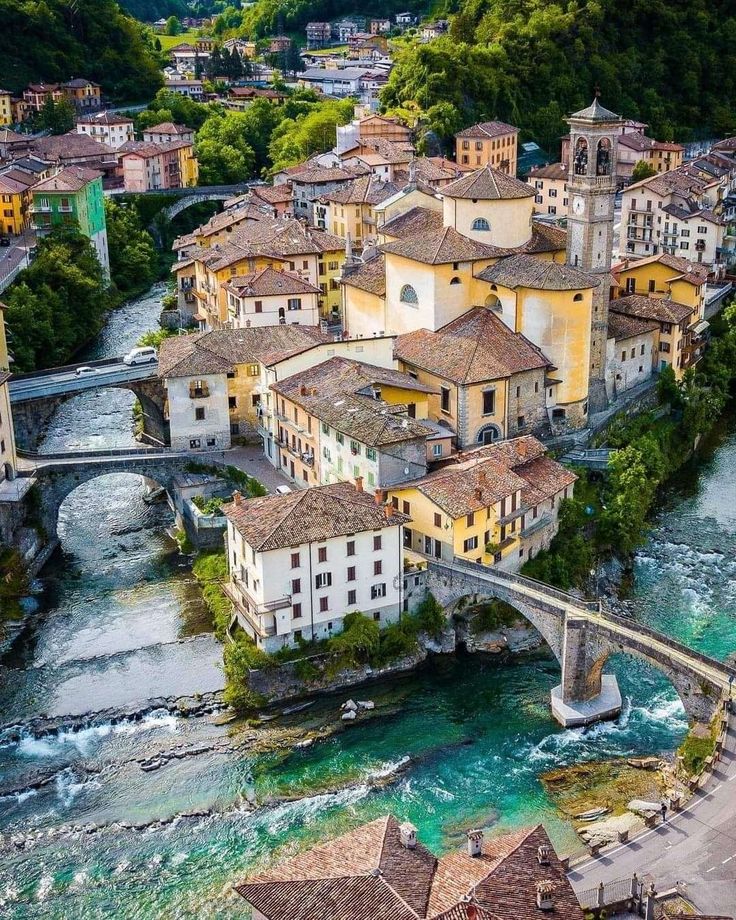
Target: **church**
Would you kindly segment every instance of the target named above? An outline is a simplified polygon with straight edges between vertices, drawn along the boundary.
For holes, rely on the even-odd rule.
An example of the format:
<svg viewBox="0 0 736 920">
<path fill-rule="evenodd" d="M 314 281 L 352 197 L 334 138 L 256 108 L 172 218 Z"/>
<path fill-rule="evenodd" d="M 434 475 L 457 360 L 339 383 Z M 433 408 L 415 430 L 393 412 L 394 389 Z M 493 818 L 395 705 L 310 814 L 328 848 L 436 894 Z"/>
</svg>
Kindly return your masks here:
<svg viewBox="0 0 736 920">
<path fill-rule="evenodd" d="M 433 416 L 464 435 L 458 439 L 467 446 L 525 433 L 557 433 L 586 427 L 589 414 L 606 406 L 606 361 L 616 180 L 613 167 L 621 118 L 603 107 L 596 98 L 591 106 L 569 116 L 571 153 L 568 181 L 571 204 L 566 231 L 534 218 L 534 187 L 487 165 L 437 190 L 413 183 L 385 203 L 374 246 L 365 246 L 362 261 L 349 258 L 342 272 L 343 330 L 351 338 L 397 335 L 397 357 L 403 370 L 441 389 Z M 481 387 L 479 400 L 471 401 L 463 376 L 476 346 L 492 351 L 497 359 L 487 381 L 479 380 L 476 360 L 473 382 Z M 476 321 L 481 310 L 494 316 L 490 322 Z M 423 363 L 423 354 L 436 356 Z"/>
</svg>

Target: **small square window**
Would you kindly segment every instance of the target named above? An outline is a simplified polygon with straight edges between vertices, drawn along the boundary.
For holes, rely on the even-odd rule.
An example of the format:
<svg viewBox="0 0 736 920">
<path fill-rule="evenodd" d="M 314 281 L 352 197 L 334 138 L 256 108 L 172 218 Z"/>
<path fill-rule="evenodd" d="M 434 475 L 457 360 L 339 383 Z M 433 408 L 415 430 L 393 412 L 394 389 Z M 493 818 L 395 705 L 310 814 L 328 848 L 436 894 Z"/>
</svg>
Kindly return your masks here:
<svg viewBox="0 0 736 920">
<path fill-rule="evenodd" d="M 292 606 L 292 617 L 295 619 L 301 618 L 302 614 L 302 607 L 301 603 L 297 603 Z"/>
<path fill-rule="evenodd" d="M 319 608 L 320 612 L 324 612 L 328 611 L 329 607 L 329 601 L 328 597 L 321 597 L 319 600 Z"/>
<path fill-rule="evenodd" d="M 318 547 L 318 562 L 323 563 L 327 561 L 327 547 Z"/>
<path fill-rule="evenodd" d="M 347 602 L 348 606 L 352 606 L 356 605 L 357 601 L 357 593 L 355 589 L 348 590 L 348 597 Z"/>
<path fill-rule="evenodd" d="M 199 421 L 205 419 L 205 407 L 195 407 L 195 419 Z"/>
</svg>

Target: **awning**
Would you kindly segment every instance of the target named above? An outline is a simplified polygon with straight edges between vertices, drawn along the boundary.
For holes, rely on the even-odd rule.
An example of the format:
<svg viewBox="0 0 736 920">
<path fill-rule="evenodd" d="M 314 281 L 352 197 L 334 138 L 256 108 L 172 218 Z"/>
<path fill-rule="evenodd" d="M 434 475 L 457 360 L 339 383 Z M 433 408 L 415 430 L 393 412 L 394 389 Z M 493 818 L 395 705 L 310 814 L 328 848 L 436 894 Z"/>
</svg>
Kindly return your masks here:
<svg viewBox="0 0 736 920">
<path fill-rule="evenodd" d="M 692 327 L 692 332 L 699 335 L 706 331 L 709 328 L 710 324 L 707 320 L 702 320 Z"/>
</svg>

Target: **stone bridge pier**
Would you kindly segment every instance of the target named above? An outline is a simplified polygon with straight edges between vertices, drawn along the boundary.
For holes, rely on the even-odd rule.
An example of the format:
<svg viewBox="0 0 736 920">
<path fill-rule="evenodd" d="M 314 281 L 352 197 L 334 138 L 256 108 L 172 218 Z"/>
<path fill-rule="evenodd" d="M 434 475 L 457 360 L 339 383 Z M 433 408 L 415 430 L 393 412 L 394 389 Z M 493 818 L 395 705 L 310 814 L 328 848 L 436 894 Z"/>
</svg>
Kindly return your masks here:
<svg viewBox="0 0 736 920">
<path fill-rule="evenodd" d="M 12 405 L 13 424 L 17 448 L 22 451 L 37 451 L 55 414 L 63 404 L 83 392 L 90 392 L 90 387 L 70 392 L 37 397 L 25 400 L 13 400 Z M 141 405 L 143 412 L 143 439 L 149 443 L 159 446 L 169 445 L 169 424 L 164 415 L 165 393 L 162 381 L 157 378 L 150 378 L 115 384 L 107 384 L 105 388 L 128 389 L 135 394 Z"/>
</svg>

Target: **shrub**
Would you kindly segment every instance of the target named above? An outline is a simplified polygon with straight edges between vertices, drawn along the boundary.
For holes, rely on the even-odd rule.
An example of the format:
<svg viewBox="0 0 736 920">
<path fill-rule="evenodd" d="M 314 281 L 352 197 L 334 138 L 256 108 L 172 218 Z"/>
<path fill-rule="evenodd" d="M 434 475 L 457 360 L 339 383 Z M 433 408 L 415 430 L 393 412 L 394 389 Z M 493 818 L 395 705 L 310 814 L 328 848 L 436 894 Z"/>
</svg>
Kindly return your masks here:
<svg viewBox="0 0 736 920">
<path fill-rule="evenodd" d="M 205 603 L 212 614 L 215 634 L 220 641 L 224 641 L 232 612 L 232 604 L 222 588 L 222 583 L 228 579 L 227 559 L 224 552 L 210 552 L 199 554 L 193 565 L 193 573 L 195 577 L 202 586 L 202 592 Z"/>
<path fill-rule="evenodd" d="M 247 637 L 241 634 L 236 640 L 226 645 L 224 651 L 224 670 L 226 681 L 224 700 L 239 713 L 246 713 L 264 704 L 264 698 L 253 691 L 248 684 L 249 671 L 270 667 L 273 663 L 271 657 L 261 650 Z"/>
<path fill-rule="evenodd" d="M 433 637 L 439 636 L 446 626 L 447 621 L 443 607 L 439 603 L 431 593 L 428 593 L 426 598 L 422 602 L 417 609 L 414 616 L 420 629 L 426 632 Z"/>
<path fill-rule="evenodd" d="M 343 631 L 329 640 L 328 648 L 342 666 L 358 666 L 367 662 L 378 653 L 380 645 L 380 629 L 377 623 L 370 619 L 360 612 L 356 611 L 346 614 L 343 623 Z"/>
<path fill-rule="evenodd" d="M 519 617 L 518 612 L 510 605 L 502 601 L 494 599 L 481 606 L 472 621 L 472 628 L 475 633 L 495 630 L 503 626 L 511 626 Z"/>
</svg>

